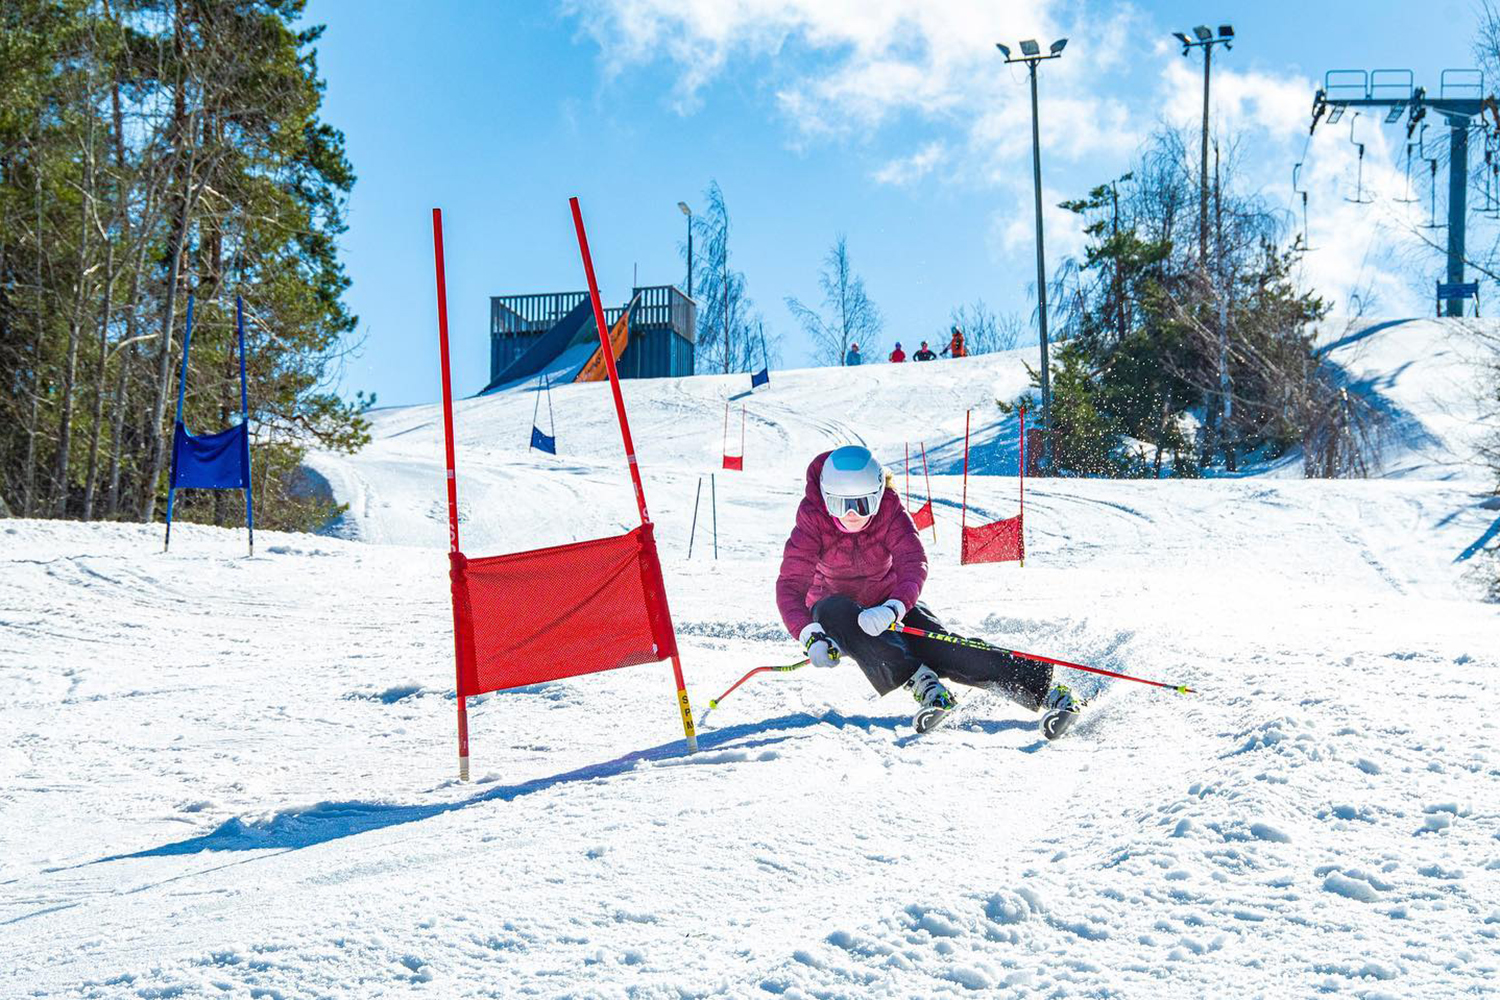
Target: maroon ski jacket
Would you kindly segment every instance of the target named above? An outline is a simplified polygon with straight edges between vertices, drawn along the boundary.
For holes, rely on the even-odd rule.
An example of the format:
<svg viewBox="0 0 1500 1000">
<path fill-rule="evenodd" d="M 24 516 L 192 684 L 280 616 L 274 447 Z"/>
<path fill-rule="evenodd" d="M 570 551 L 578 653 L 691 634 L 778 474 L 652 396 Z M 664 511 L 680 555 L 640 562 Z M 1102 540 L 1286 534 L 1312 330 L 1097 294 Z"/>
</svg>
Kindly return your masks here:
<svg viewBox="0 0 1500 1000">
<path fill-rule="evenodd" d="M 807 469 L 805 494 L 797 510 L 795 526 L 786 544 L 776 589 L 778 608 L 789 632 L 796 637 L 812 620 L 809 609 L 819 600 L 832 594 L 845 594 L 866 608 L 894 598 L 909 610 L 918 600 L 928 572 L 925 551 L 912 519 L 896 491 L 887 486 L 875 516 L 861 532 L 845 533 L 828 513 L 819 487 L 821 472 L 830 452 L 815 457 Z"/>
</svg>

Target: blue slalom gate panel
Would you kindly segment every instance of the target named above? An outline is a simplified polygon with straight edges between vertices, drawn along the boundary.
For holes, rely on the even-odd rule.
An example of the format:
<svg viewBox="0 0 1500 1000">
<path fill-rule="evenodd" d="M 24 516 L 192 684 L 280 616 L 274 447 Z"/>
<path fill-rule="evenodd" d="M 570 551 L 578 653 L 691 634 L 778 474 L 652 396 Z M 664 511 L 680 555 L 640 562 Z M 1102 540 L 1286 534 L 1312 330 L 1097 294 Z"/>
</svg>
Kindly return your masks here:
<svg viewBox="0 0 1500 1000">
<path fill-rule="evenodd" d="M 533 425 L 531 437 L 531 448 L 539 450 L 556 455 L 556 437 L 546 435 L 537 427 Z"/>
<path fill-rule="evenodd" d="M 246 424 L 241 423 L 215 434 L 196 436 L 190 434 L 180 420 L 175 425 L 170 488 L 242 489 L 249 486 L 249 441 Z"/>
<path fill-rule="evenodd" d="M 751 388 L 753 389 L 770 383 L 768 367 L 761 370 L 753 374 L 751 380 Z"/>
<path fill-rule="evenodd" d="M 244 491 L 249 551 L 253 557 L 253 497 L 251 487 L 250 448 L 243 306 L 242 297 L 236 296 L 236 330 L 239 350 L 241 393 L 240 423 L 215 434 L 195 436 L 188 432 L 183 417 L 193 324 L 194 296 L 189 294 L 183 348 L 183 358 L 174 429 L 171 467 L 169 471 L 164 551 L 169 550 L 176 489 L 184 488 L 240 489 Z"/>
</svg>

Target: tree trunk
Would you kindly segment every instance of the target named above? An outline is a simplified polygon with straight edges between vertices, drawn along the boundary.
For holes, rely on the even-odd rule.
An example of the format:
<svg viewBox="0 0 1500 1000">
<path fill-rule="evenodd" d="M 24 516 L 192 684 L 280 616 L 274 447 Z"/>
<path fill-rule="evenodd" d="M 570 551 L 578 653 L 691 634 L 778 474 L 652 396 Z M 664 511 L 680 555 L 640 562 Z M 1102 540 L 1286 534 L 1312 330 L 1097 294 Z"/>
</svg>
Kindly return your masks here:
<svg viewBox="0 0 1500 1000">
<path fill-rule="evenodd" d="M 113 399 L 109 484 L 105 516 L 112 518 L 118 513 L 124 418 L 127 408 L 129 373 L 138 354 L 135 344 L 140 287 L 153 212 L 154 183 L 148 187 L 142 210 L 142 222 L 128 296 L 125 340 L 129 345 L 129 354 L 120 356 Z M 112 111 L 114 122 L 116 167 L 120 175 L 121 223 L 122 246 L 129 246 L 131 228 L 126 180 L 127 166 L 120 95 L 120 81 L 117 74 L 112 91 Z M 104 0 L 106 15 L 113 17 L 108 0 Z"/>
<path fill-rule="evenodd" d="M 94 398 L 83 510 L 83 520 L 92 520 L 98 468 L 99 448 L 104 406 L 104 389 L 108 356 L 108 332 L 111 314 L 114 273 L 114 242 L 106 235 L 106 257 L 99 329 L 99 343 L 94 382 Z"/>
<path fill-rule="evenodd" d="M 80 213 L 80 233 L 74 304 L 69 321 L 67 354 L 63 372 L 62 397 L 58 420 L 57 494 L 53 514 L 60 518 L 66 516 L 68 504 L 73 401 L 73 391 L 76 378 L 78 350 L 88 285 L 87 276 L 91 229 L 90 213 L 94 203 L 94 177 L 92 117 L 84 154 L 85 168 Z"/>
<path fill-rule="evenodd" d="M 35 240 L 36 248 L 34 287 L 35 302 L 33 351 L 29 409 L 27 424 L 27 444 L 24 465 L 25 473 L 21 505 L 23 517 L 34 516 L 36 509 L 36 441 L 40 416 L 39 412 L 43 381 L 45 326 L 43 279 L 44 238 L 42 200 L 42 160 L 39 149 L 33 144 L 32 166 L 34 177 Z M 37 138 L 41 136 L 42 122 L 39 116 L 37 124 Z"/>
<path fill-rule="evenodd" d="M 1162 461 L 1162 442 L 1167 436 L 1172 404 L 1172 394 L 1169 388 L 1163 397 L 1162 406 L 1162 414 L 1158 434 L 1153 473 L 1153 478 L 1159 479 Z"/>
<path fill-rule="evenodd" d="M 174 223 L 175 233 L 169 266 L 161 326 L 161 343 L 157 354 L 155 378 L 156 390 L 148 427 L 148 444 L 149 458 L 142 486 L 141 521 L 153 521 L 158 483 L 163 470 L 165 451 L 162 425 L 171 382 L 173 329 L 175 325 L 178 286 L 181 272 L 181 265 L 193 204 L 196 200 L 197 190 L 191 188 L 192 167 L 190 161 L 180 213 Z"/>
</svg>

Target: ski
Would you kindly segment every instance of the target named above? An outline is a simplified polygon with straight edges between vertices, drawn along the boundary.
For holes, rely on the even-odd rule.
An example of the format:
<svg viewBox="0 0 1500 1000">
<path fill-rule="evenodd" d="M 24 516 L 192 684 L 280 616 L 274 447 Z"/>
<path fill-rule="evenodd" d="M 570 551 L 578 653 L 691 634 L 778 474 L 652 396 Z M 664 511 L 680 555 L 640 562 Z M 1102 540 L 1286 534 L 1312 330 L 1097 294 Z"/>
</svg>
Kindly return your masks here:
<svg viewBox="0 0 1500 1000">
<path fill-rule="evenodd" d="M 1049 704 L 1043 706 L 1045 710 L 1038 726 L 1047 742 L 1054 741 L 1066 734 L 1077 721 L 1082 709 L 1088 705 L 1089 701 L 1075 697 L 1067 686 L 1058 684 L 1049 696 Z"/>
<path fill-rule="evenodd" d="M 923 734 L 943 723 L 954 711 L 957 706 L 947 707 L 932 706 L 919 709 L 913 717 L 913 726 L 917 734 Z"/>
</svg>

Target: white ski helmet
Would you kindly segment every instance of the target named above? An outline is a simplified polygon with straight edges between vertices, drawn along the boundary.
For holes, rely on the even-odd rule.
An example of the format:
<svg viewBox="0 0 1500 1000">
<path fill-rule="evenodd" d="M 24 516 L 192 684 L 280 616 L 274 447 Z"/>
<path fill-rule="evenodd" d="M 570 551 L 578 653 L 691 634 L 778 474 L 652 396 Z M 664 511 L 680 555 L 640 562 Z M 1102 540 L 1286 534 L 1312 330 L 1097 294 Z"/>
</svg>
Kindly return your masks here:
<svg viewBox="0 0 1500 1000">
<path fill-rule="evenodd" d="M 863 516 L 873 515 L 878 509 L 885 487 L 885 470 L 866 448 L 852 445 L 839 448 L 830 453 L 821 471 L 820 486 L 825 505 L 830 515 L 837 519 L 852 509 Z"/>
</svg>

